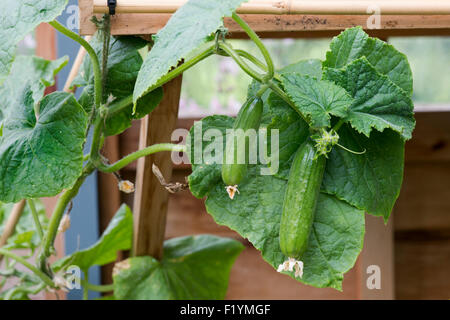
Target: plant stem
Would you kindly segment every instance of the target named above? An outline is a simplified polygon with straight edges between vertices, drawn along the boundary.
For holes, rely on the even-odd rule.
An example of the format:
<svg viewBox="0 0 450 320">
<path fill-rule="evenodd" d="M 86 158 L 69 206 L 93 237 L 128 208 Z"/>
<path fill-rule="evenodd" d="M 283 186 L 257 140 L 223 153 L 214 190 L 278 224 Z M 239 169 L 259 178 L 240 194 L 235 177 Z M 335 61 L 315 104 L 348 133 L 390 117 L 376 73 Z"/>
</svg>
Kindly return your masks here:
<svg viewBox="0 0 450 320">
<path fill-rule="evenodd" d="M 31 271 L 38 277 L 46 284 L 51 287 L 54 288 L 56 287 L 53 282 L 51 278 L 49 277 L 43 272 L 29 262 L 23 258 L 5 249 L 1 248 L 0 249 L 0 254 L 15 260 L 20 263 L 26 267 Z"/>
<path fill-rule="evenodd" d="M 113 164 L 107 165 L 102 164 L 97 168 L 101 171 L 109 173 L 117 171 L 140 158 L 141 157 L 150 155 L 154 153 L 165 151 L 178 152 L 186 152 L 186 146 L 184 145 L 165 143 L 156 144 L 132 153 Z"/>
<path fill-rule="evenodd" d="M 269 90 L 269 86 L 267 84 L 263 84 L 257 92 L 256 95 L 257 97 L 261 98 L 261 97 L 267 90 L 268 88 Z"/>
<path fill-rule="evenodd" d="M 248 66 L 248 65 L 239 55 L 231 46 L 226 43 L 222 42 L 219 43 L 219 48 L 225 52 L 229 56 L 238 64 L 240 68 L 250 76 L 260 82 L 264 82 L 263 80 L 263 76 L 252 69 Z"/>
<path fill-rule="evenodd" d="M 105 118 L 107 114 L 107 110 L 108 109 L 101 105 L 100 112 L 95 118 L 93 126 L 92 143 L 91 141 L 90 157 L 89 162 L 93 164 L 94 166 L 98 165 L 100 160 L 99 151 L 101 147 L 102 143 L 102 135 L 104 123 Z"/>
<path fill-rule="evenodd" d="M 88 286 L 89 280 L 88 271 L 84 272 L 84 279 L 82 280 L 83 292 L 83 300 L 88 300 L 89 290 Z"/>
<path fill-rule="evenodd" d="M 240 56 L 246 59 L 252 63 L 263 71 L 267 71 L 267 67 L 264 63 L 254 56 L 248 52 L 244 50 L 240 49 L 234 49 L 235 52 Z M 223 56 L 229 56 L 227 55 L 223 54 L 225 55 Z"/>
<path fill-rule="evenodd" d="M 107 68 L 109 52 L 110 42 L 110 15 L 106 13 L 103 17 L 102 30 L 103 41 L 102 56 L 102 66 L 101 70 L 102 74 L 101 76 L 102 82 L 102 94 L 105 94 L 106 82 L 107 82 L 108 68 Z"/>
<path fill-rule="evenodd" d="M 339 120 L 336 124 L 332 129 L 337 132 L 340 128 L 345 122 L 343 119 L 339 119 Z"/>
<path fill-rule="evenodd" d="M 258 36 L 242 18 L 234 12 L 233 11 L 232 17 L 240 26 L 247 34 L 260 50 L 266 62 L 268 71 L 266 77 L 264 77 L 268 80 L 272 79 L 274 74 L 274 67 L 272 59 L 267 49 L 264 45 L 261 40 Z"/>
<path fill-rule="evenodd" d="M 277 94 L 294 109 L 302 118 L 307 124 L 308 122 L 304 115 L 296 108 L 294 104 L 283 90 L 275 83 L 273 81 L 269 81 L 268 84 L 269 88 L 271 89 Z"/>
<path fill-rule="evenodd" d="M 91 45 L 85 40 L 82 37 L 68 29 L 57 21 L 58 20 L 54 20 L 48 23 L 57 30 L 66 36 L 77 42 L 84 47 L 86 51 L 89 55 L 91 59 L 92 64 L 94 73 L 94 84 L 95 100 L 94 98 L 96 108 L 100 107 L 102 96 L 102 83 L 101 70 L 98 57 Z"/>
<path fill-rule="evenodd" d="M 108 106 L 108 117 L 109 117 L 119 112 L 125 108 L 129 106 L 133 103 L 133 96 L 132 94 L 128 96 L 117 101 L 115 101 Z"/>
<path fill-rule="evenodd" d="M 44 235 L 41 224 L 40 222 L 38 213 L 36 209 L 35 204 L 33 199 L 27 199 L 27 203 L 29 207 L 33 217 L 35 227 L 38 234 L 40 240 L 42 241 Z"/>
<path fill-rule="evenodd" d="M 67 206 L 70 202 L 77 194 L 81 186 L 85 180 L 87 176 L 91 174 L 95 168 L 92 164 L 88 163 L 84 169 L 81 175 L 77 180 L 72 188 L 65 191 L 59 198 L 57 202 L 56 206 L 50 219 L 48 228 L 46 233 L 42 241 L 42 245 L 40 253 L 38 257 L 38 264 L 41 270 L 46 271 L 46 265 L 47 259 L 51 254 L 54 241 L 56 237 L 58 228 Z"/>
<path fill-rule="evenodd" d="M 240 56 L 251 62 L 260 69 L 267 72 L 267 67 L 264 63 L 254 56 L 248 52 L 244 50 L 240 49 L 234 49 L 235 52 Z M 228 57 L 230 56 L 224 52 L 218 51 L 217 54 Z"/>
<path fill-rule="evenodd" d="M 88 290 L 99 292 L 107 292 L 114 291 L 114 284 L 104 285 L 95 285 L 88 282 L 85 282 L 84 285 Z"/>
<path fill-rule="evenodd" d="M 152 86 L 146 91 L 146 93 L 150 92 L 155 89 L 161 86 L 170 81 L 204 59 L 208 57 L 213 54 L 214 54 L 215 44 L 211 44 L 213 45 L 209 46 L 203 51 L 193 58 L 182 64 L 166 74 L 162 77 Z M 135 111 L 133 109 L 133 114 Z"/>
<path fill-rule="evenodd" d="M 41 283 L 33 287 L 24 287 L 20 286 L 11 291 L 5 296 L 5 300 L 9 300 L 14 297 L 14 295 L 20 292 L 24 292 L 28 294 L 36 294 L 43 290 L 45 287 L 46 286 L 45 283 Z"/>
</svg>

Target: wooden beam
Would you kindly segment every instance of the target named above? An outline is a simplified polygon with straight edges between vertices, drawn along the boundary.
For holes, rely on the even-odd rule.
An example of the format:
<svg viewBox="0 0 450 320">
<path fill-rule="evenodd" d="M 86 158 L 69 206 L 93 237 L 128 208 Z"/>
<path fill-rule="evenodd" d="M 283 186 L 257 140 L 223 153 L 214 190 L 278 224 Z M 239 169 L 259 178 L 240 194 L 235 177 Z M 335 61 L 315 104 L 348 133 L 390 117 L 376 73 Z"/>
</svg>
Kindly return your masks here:
<svg viewBox="0 0 450 320">
<path fill-rule="evenodd" d="M 450 15 L 381 15 L 380 29 L 371 29 L 367 28 L 368 15 L 312 15 L 306 14 L 284 15 L 252 14 L 242 14 L 243 19 L 261 36 L 265 38 L 284 38 L 325 37 L 334 36 L 346 28 L 359 25 L 375 35 L 387 36 L 392 35 L 450 35 Z M 113 35 L 147 35 L 156 33 L 165 25 L 172 15 L 167 13 L 157 14 L 150 14 L 120 13 L 113 16 L 111 20 L 111 31 Z M 91 21 L 93 14 L 93 0 L 79 0 L 80 14 L 80 34 L 85 35 L 92 35 L 97 29 Z M 232 38 L 242 38 L 246 36 L 235 22 L 229 18 L 225 18 L 225 26 L 229 29 Z"/>
<path fill-rule="evenodd" d="M 136 256 L 150 255 L 158 259 L 162 258 L 163 250 L 163 245 L 166 223 L 166 217 L 168 205 L 168 192 L 161 185 L 152 172 L 152 165 L 156 164 L 168 182 L 171 178 L 172 170 L 171 152 L 159 153 L 139 159 L 137 166 L 135 199 L 133 207 L 134 217 L 134 245 L 133 249 Z M 149 145 L 159 143 L 170 142 L 172 132 L 175 128 L 177 119 L 182 80 L 181 76 L 163 86 L 164 92 L 164 98 L 156 110 L 152 112 L 150 116 L 146 116 L 141 122 L 139 149 L 142 149 Z"/>
<path fill-rule="evenodd" d="M 411 15 L 426 14 L 450 14 L 450 2 L 446 1 L 432 0 L 425 1 L 421 0 L 410 0 L 406 1 L 398 0 L 373 0 L 369 2 L 362 0 L 323 0 L 319 1 L 315 0 L 252 0 L 242 3 L 235 11 L 240 14 L 281 14 L 285 15 L 296 14 L 368 14 L 375 8 L 385 14 L 402 15 L 407 14 Z M 115 9 L 115 13 L 174 13 L 189 0 L 184 0 L 119 0 Z M 109 8 L 105 0 L 93 0 L 94 13 L 109 13 Z"/>
</svg>

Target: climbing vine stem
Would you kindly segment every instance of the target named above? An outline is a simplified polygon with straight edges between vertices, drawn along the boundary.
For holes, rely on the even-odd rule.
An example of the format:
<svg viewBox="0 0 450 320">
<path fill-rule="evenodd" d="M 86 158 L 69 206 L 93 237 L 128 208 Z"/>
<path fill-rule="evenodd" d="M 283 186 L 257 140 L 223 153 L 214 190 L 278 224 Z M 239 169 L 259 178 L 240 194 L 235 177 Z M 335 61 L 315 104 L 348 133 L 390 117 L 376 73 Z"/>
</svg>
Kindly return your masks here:
<svg viewBox="0 0 450 320">
<path fill-rule="evenodd" d="M 240 68 L 250 76 L 260 82 L 263 82 L 263 76 L 255 71 L 251 68 L 248 65 L 234 49 L 228 44 L 224 42 L 220 42 L 218 47 L 222 50 L 229 56 L 238 64 Z"/>
<path fill-rule="evenodd" d="M 27 199 L 27 203 L 29 207 L 32 214 L 33 219 L 34 223 L 39 239 L 42 241 L 44 235 L 41 224 L 39 220 L 39 216 L 35 206 L 35 203 L 33 199 Z"/>
<path fill-rule="evenodd" d="M 65 191 L 59 198 L 55 208 L 49 222 L 49 225 L 46 233 L 43 238 L 41 250 L 38 257 L 38 265 L 42 271 L 48 272 L 47 267 L 47 258 L 51 255 L 54 241 L 56 237 L 59 225 L 67 206 L 73 198 L 77 195 L 79 190 L 81 186 L 84 182 L 87 176 L 91 174 L 95 168 L 89 161 L 81 175 L 77 180 L 72 188 Z"/>
<path fill-rule="evenodd" d="M 66 36 L 77 42 L 85 49 L 89 56 L 91 60 L 94 74 L 94 87 L 95 97 L 94 99 L 96 108 L 100 107 L 102 96 L 102 81 L 101 70 L 98 57 L 95 51 L 92 47 L 87 41 L 77 34 L 68 29 L 56 20 L 54 20 L 48 23 L 57 30 Z"/>
<path fill-rule="evenodd" d="M 142 157 L 155 153 L 164 151 L 179 152 L 186 152 L 187 149 L 185 145 L 174 144 L 166 143 L 162 143 L 160 144 L 156 144 L 132 153 L 113 164 L 109 165 L 102 164 L 99 166 L 99 170 L 105 172 L 111 173 L 119 170 L 131 163 Z"/>
<path fill-rule="evenodd" d="M 260 50 L 266 62 L 268 71 L 266 76 L 266 80 L 269 80 L 273 78 L 274 74 L 274 65 L 271 57 L 267 49 L 261 40 L 258 36 L 242 18 L 234 12 L 233 11 L 232 17 L 240 26 L 247 34 Z"/>
<path fill-rule="evenodd" d="M 25 259 L 23 257 L 19 256 L 8 250 L 1 248 L 0 249 L 0 254 L 10 258 L 18 262 L 27 268 L 31 271 L 38 277 L 47 285 L 53 288 L 55 288 L 55 286 L 51 278 L 49 277 L 42 271 L 37 268 Z"/>
</svg>

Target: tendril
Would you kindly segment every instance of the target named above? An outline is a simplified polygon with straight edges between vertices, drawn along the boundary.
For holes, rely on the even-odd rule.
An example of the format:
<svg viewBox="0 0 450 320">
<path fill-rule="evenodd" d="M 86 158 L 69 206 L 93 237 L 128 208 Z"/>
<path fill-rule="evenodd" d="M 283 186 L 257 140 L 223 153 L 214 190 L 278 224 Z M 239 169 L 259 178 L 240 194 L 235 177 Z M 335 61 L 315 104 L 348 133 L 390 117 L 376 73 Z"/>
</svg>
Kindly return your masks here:
<svg viewBox="0 0 450 320">
<path fill-rule="evenodd" d="M 366 149 L 362 150 L 364 151 L 359 152 L 349 149 L 345 147 L 338 143 L 336 145 L 343 149 L 344 150 L 353 154 L 360 155 L 364 154 L 365 152 L 366 154 Z"/>
</svg>

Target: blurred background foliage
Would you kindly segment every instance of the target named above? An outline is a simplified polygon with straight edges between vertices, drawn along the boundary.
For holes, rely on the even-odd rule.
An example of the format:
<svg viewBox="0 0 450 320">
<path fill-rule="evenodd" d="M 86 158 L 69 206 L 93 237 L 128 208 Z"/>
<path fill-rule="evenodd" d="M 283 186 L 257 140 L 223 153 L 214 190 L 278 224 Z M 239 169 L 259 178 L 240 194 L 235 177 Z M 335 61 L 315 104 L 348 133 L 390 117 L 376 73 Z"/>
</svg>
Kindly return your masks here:
<svg viewBox="0 0 450 320">
<path fill-rule="evenodd" d="M 183 74 L 183 84 L 180 105 L 180 117 L 198 117 L 210 114 L 236 114 L 246 97 L 247 88 L 252 79 L 238 67 L 231 58 L 216 56 L 211 56 Z M 425 106 L 450 106 L 450 37 L 390 37 L 388 42 L 407 55 L 413 72 L 414 86 L 413 98 L 416 105 Z M 276 67 L 280 68 L 303 59 L 324 59 L 330 43 L 331 38 L 321 39 L 265 39 L 264 42 L 272 55 Z M 252 53 L 262 60 L 259 51 L 253 43 L 247 40 L 229 40 L 235 49 L 239 48 Z M 33 54 L 35 45 L 33 34 L 29 34 L 18 46 L 18 54 Z M 145 48 L 141 53 L 146 54 Z"/>
<path fill-rule="evenodd" d="M 180 105 L 180 117 L 196 117 L 208 114 L 235 114 L 245 100 L 247 87 L 251 80 L 249 76 L 242 72 L 232 59 L 225 57 L 213 56 L 184 73 L 181 104 Z M 416 104 L 428 104 L 450 105 L 450 37 L 391 37 L 388 41 L 399 50 L 407 55 L 413 72 L 414 84 L 414 91 L 413 98 Z M 263 41 L 267 46 L 274 60 L 275 66 L 279 68 L 303 59 L 317 58 L 324 59 L 331 39 L 267 39 Z M 258 49 L 248 40 L 230 40 L 234 48 L 244 49 L 259 57 Z"/>
</svg>

